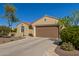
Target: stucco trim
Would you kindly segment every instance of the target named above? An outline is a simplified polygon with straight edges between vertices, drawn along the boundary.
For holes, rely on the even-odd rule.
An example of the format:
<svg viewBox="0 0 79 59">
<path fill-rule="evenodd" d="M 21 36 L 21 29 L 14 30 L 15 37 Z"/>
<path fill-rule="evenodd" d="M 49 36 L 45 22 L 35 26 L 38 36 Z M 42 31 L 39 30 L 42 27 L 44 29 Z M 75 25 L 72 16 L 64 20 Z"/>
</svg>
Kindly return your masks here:
<svg viewBox="0 0 79 59">
<path fill-rule="evenodd" d="M 34 37 L 36 37 L 36 27 L 34 25 L 33 30 L 34 34 L 33 32 Z"/>
<path fill-rule="evenodd" d="M 48 24 L 46 25 L 34 25 L 37 26 L 54 26 L 59 27 L 59 25 L 57 24 Z"/>
</svg>

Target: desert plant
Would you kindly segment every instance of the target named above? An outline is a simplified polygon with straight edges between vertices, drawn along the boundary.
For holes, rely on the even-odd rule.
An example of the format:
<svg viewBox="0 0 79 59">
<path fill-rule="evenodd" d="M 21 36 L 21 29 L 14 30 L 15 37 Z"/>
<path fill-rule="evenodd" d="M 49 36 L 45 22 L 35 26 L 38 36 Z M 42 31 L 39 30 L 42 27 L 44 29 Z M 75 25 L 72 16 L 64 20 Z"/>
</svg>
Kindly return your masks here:
<svg viewBox="0 0 79 59">
<path fill-rule="evenodd" d="M 74 49 L 73 45 L 71 44 L 73 43 L 67 42 L 69 43 L 63 42 L 61 46 L 59 47 L 62 49 L 66 51 L 73 51 Z"/>
<path fill-rule="evenodd" d="M 15 27 L 14 30 L 13 28 L 11 32 L 17 32 L 17 29 Z"/>
<path fill-rule="evenodd" d="M 29 34 L 29 36 L 33 37 L 33 34 Z"/>
<path fill-rule="evenodd" d="M 72 25 L 77 25 L 75 26 L 79 25 L 79 10 L 76 10 L 72 12 L 71 21 L 72 19 Z"/>
<path fill-rule="evenodd" d="M 14 41 L 12 38 L 10 41 Z"/>
<path fill-rule="evenodd" d="M 72 43 L 75 48 L 78 49 L 79 49 L 79 26 L 71 26 L 73 27 L 68 27 L 62 30 L 60 33 L 61 40 L 64 42 L 68 42 L 67 43 L 69 42 Z"/>
<path fill-rule="evenodd" d="M 69 16 L 65 16 L 67 17 L 60 18 L 58 22 L 58 25 L 60 25 L 60 29 L 64 28 L 62 27 L 67 27 L 71 26 L 71 18 Z"/>
<path fill-rule="evenodd" d="M 6 26 L 0 26 L 0 36 L 7 36 L 11 30 L 12 29 Z"/>
</svg>

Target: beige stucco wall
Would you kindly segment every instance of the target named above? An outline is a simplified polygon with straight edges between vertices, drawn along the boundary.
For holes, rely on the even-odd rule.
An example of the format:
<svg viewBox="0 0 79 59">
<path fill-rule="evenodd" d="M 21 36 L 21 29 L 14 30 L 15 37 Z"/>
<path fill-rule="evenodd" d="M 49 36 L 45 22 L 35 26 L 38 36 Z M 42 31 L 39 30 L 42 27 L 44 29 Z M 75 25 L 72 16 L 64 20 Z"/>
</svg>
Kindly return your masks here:
<svg viewBox="0 0 79 59">
<path fill-rule="evenodd" d="M 29 34 L 29 25 L 27 24 L 22 23 L 17 26 L 17 31 L 16 36 L 23 36 L 23 34 L 26 36 L 30 35 Z M 25 26 L 24 27 L 28 29 L 26 30 L 25 28 L 24 32 L 21 32 L 21 26 Z"/>
<path fill-rule="evenodd" d="M 44 17 L 39 19 L 31 25 L 46 25 L 57 24 L 58 22 L 58 20 L 54 18 L 46 16 Z M 47 21 L 45 21 L 46 18 Z"/>
</svg>

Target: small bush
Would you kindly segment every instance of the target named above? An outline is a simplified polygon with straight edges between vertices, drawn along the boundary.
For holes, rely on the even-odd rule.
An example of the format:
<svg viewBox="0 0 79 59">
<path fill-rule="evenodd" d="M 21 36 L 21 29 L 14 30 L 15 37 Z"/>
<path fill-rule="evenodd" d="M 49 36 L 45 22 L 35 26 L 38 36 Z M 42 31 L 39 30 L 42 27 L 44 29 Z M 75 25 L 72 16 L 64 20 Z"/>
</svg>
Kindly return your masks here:
<svg viewBox="0 0 79 59">
<path fill-rule="evenodd" d="M 0 36 L 3 36 L 1 37 L 6 36 L 7 36 L 11 30 L 12 29 L 6 26 L 0 26 Z"/>
<path fill-rule="evenodd" d="M 15 28 L 10 31 L 12 32 L 17 32 L 17 29 Z"/>
<path fill-rule="evenodd" d="M 14 34 L 11 34 L 11 36 L 14 36 Z"/>
<path fill-rule="evenodd" d="M 69 43 L 63 42 L 60 48 L 66 51 L 73 51 L 74 49 L 73 45 L 71 44 L 73 43 L 67 42 Z"/>
<path fill-rule="evenodd" d="M 10 41 L 14 41 L 12 38 Z"/>
<path fill-rule="evenodd" d="M 29 34 L 29 36 L 33 37 L 33 34 Z"/>
<path fill-rule="evenodd" d="M 67 43 L 69 42 L 72 43 L 75 48 L 78 49 L 79 49 L 79 26 L 71 26 L 73 27 L 68 27 L 62 30 L 60 33 L 61 40 L 64 42 L 68 42 Z"/>
</svg>

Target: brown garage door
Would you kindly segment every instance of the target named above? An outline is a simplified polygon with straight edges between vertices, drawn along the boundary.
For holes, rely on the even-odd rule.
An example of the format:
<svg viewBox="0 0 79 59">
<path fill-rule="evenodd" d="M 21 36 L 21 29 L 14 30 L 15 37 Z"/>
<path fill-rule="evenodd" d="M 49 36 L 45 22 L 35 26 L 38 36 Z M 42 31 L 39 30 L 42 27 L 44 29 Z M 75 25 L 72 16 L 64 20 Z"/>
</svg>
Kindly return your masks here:
<svg viewBox="0 0 79 59">
<path fill-rule="evenodd" d="M 36 36 L 39 37 L 43 37 L 54 38 L 58 38 L 58 27 L 56 26 L 36 26 Z"/>
</svg>

